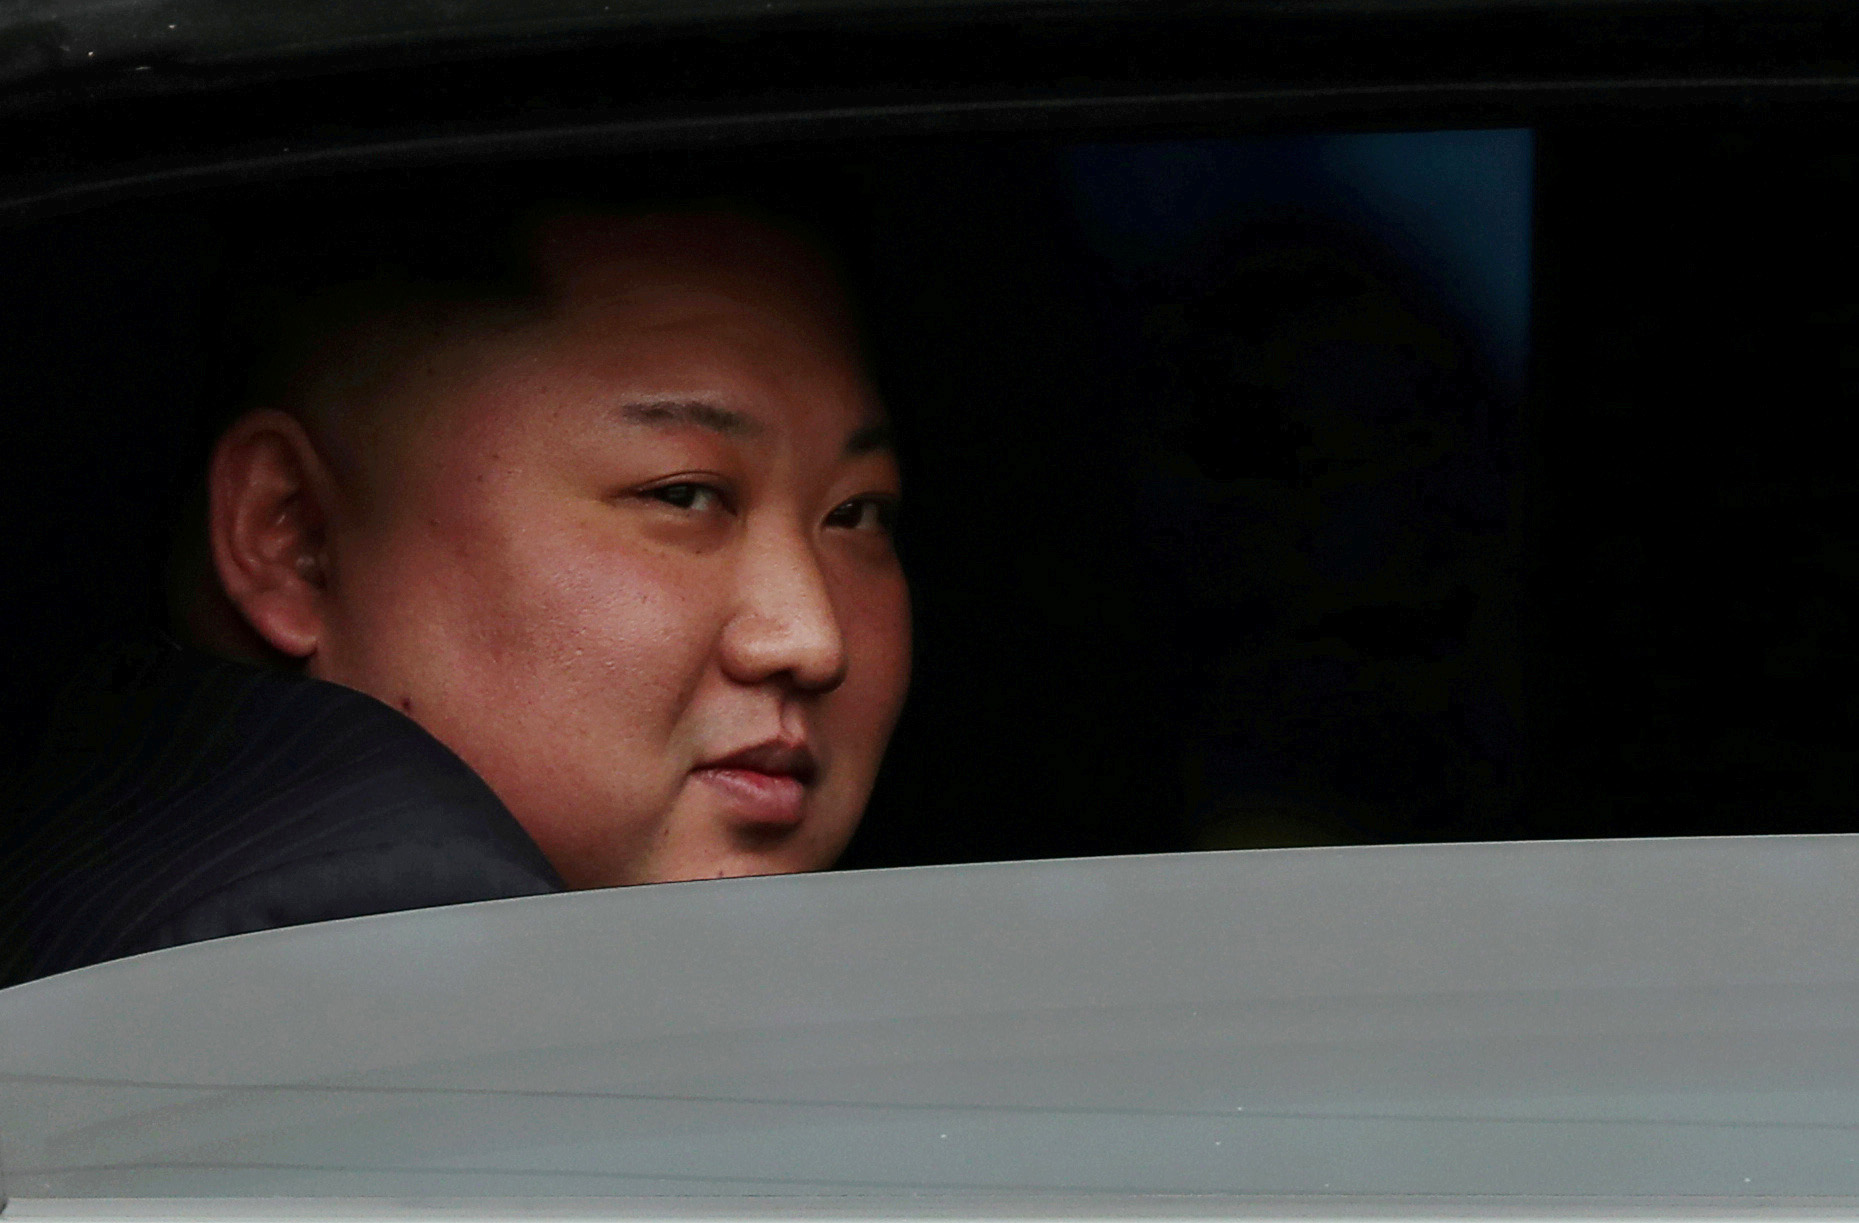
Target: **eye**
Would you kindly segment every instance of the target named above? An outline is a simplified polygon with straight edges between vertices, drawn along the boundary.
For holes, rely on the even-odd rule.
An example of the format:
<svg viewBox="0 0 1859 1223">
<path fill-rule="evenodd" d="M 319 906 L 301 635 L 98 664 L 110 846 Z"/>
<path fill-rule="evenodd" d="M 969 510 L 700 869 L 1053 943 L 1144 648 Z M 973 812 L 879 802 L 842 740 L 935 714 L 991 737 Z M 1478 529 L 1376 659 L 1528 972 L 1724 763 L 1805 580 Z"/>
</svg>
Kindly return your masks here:
<svg viewBox="0 0 1859 1223">
<path fill-rule="evenodd" d="M 687 511 L 708 511 L 727 507 L 723 491 L 711 485 L 688 481 L 681 481 L 642 490 L 641 496 Z"/>
<path fill-rule="evenodd" d="M 849 500 L 836 507 L 826 516 L 825 526 L 878 532 L 888 535 L 894 533 L 898 504 L 895 498 L 882 496 L 866 496 Z"/>
</svg>

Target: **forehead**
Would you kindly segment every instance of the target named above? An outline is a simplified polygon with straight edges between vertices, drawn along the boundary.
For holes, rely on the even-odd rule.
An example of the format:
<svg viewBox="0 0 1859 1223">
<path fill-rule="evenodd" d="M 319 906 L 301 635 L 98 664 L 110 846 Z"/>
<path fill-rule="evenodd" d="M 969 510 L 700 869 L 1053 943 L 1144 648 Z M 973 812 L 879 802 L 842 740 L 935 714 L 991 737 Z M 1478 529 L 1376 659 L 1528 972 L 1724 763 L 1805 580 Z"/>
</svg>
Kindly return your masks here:
<svg viewBox="0 0 1859 1223">
<path fill-rule="evenodd" d="M 541 321 L 525 338 L 534 347 L 525 355 L 567 374 L 642 393 L 704 393 L 733 401 L 732 407 L 769 412 L 800 407 L 841 407 L 865 413 L 874 411 L 842 289 L 831 269 L 813 249 L 779 230 L 737 217 L 669 217 L 632 219 L 571 218 L 544 227 L 533 254 L 545 309 Z"/>
<path fill-rule="evenodd" d="M 762 436 L 800 432 L 841 435 L 872 425 L 883 415 L 865 373 L 844 292 L 831 266 L 811 247 L 781 230 L 732 215 L 637 218 L 570 217 L 542 226 L 528 252 L 535 290 L 528 308 L 502 325 L 462 326 L 404 367 L 392 420 L 393 448 L 484 443 L 516 431 L 538 441 L 551 432 L 576 433 L 625 404 L 670 400 L 707 402 L 754 419 Z"/>
<path fill-rule="evenodd" d="M 724 215 L 670 215 L 627 218 L 576 216 L 555 218 L 539 228 L 530 255 L 544 296 L 557 309 L 599 309 L 625 306 L 670 295 L 707 296 L 773 319 L 830 332 L 849 331 L 847 308 L 841 283 L 820 252 L 791 233 L 747 217 Z"/>
</svg>

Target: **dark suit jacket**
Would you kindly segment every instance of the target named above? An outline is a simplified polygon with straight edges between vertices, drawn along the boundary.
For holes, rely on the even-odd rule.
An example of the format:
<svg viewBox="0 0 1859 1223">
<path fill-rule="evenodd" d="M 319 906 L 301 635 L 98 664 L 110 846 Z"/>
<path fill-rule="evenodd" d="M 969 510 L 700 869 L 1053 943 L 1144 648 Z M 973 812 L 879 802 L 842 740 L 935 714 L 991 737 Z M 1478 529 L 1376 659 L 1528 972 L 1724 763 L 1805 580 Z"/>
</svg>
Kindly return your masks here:
<svg viewBox="0 0 1859 1223">
<path fill-rule="evenodd" d="M 12 834 L 0 849 L 0 985 L 181 943 L 326 919 L 562 890 L 561 880 L 495 795 L 460 759 L 413 721 L 371 697 L 340 686 L 210 658 L 153 640 L 109 652 L 66 692 L 39 758 L 15 790 Z"/>
</svg>

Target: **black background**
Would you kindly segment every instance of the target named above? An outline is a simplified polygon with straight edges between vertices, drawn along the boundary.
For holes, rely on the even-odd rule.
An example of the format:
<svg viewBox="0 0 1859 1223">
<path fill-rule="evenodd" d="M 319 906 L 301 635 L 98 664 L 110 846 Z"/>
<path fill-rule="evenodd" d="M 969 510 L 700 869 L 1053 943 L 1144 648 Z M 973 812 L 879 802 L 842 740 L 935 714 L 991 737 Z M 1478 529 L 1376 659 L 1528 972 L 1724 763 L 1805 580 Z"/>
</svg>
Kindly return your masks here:
<svg viewBox="0 0 1859 1223">
<path fill-rule="evenodd" d="M 1854 588 L 1859 579 L 1855 468 L 1847 419 L 1859 405 L 1859 135 L 1845 127 L 1712 121 L 1539 128 L 1534 369 L 1521 402 L 1498 391 L 1446 313 L 1363 237 L 1292 217 L 1225 238 L 1189 277 L 1132 284 L 1093 262 L 1066 208 L 1052 145 L 1017 139 L 938 141 L 727 160 L 683 159 L 676 172 L 726 184 L 736 172 L 836 233 L 862 281 L 879 372 L 902 431 L 909 489 L 903 540 L 919 617 L 916 684 L 852 866 L 1296 843 L 1852 830 L 1856 821 Z M 258 235 L 295 240 L 263 207 L 178 197 L 19 226 L 0 234 L 0 374 L 4 379 L 4 758 L 26 757 L 49 694 L 89 644 L 159 618 L 159 561 L 201 440 L 200 407 L 214 392 L 210 301 L 229 254 Z M 432 199 L 435 183 L 408 172 L 368 188 Z M 636 160 L 600 169 L 611 180 L 647 181 L 666 166 Z"/>
</svg>

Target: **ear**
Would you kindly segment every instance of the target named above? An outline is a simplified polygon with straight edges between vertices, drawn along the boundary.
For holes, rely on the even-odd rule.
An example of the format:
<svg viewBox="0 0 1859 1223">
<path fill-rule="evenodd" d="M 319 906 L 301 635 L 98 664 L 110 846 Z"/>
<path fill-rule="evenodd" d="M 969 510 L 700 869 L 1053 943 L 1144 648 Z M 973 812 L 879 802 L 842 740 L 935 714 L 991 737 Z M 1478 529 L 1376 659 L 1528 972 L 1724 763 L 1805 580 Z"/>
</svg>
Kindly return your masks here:
<svg viewBox="0 0 1859 1223">
<path fill-rule="evenodd" d="M 213 563 L 224 592 L 251 628 L 271 647 L 292 658 L 305 659 L 316 653 L 325 627 L 328 568 L 327 529 L 333 489 L 326 467 L 301 423 L 284 412 L 264 408 L 237 419 L 215 445 L 208 471 L 208 531 Z"/>
</svg>

